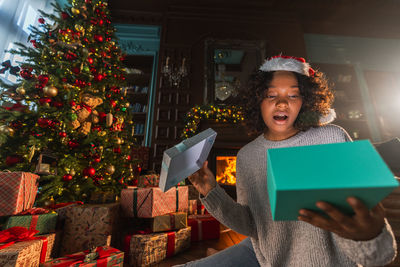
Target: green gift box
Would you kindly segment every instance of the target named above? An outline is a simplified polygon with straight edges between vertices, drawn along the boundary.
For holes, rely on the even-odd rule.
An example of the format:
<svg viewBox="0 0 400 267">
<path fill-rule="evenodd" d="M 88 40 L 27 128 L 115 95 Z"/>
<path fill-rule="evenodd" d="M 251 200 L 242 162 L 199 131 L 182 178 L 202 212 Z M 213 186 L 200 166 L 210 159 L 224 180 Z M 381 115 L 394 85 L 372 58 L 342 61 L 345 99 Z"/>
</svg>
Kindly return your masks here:
<svg viewBox="0 0 400 267">
<path fill-rule="evenodd" d="M 359 198 L 369 208 L 373 207 L 396 188 L 399 184 L 379 154 L 368 140 L 351 142 L 271 149 L 267 149 L 267 180 L 270 205 L 273 221 L 297 220 L 299 210 L 303 208 L 321 212 L 314 204 L 318 201 L 325 201 L 334 205 L 347 214 L 351 214 L 353 210 L 346 201 L 346 197 L 353 196 Z"/>
<path fill-rule="evenodd" d="M 52 213 L 38 214 L 31 215 L 13 216 L 8 217 L 3 227 L 4 230 L 13 227 L 17 226 L 24 227 L 28 229 L 38 230 L 39 231 L 38 235 L 48 234 L 55 231 L 56 226 L 57 222 L 57 213 L 53 212 Z"/>
</svg>

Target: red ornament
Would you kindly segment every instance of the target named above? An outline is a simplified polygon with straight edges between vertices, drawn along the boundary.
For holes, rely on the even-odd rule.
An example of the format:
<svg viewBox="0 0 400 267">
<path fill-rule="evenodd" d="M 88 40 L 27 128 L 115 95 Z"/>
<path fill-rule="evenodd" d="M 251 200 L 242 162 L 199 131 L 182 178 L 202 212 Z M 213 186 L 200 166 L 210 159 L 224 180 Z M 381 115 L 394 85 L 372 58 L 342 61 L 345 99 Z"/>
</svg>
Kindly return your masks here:
<svg viewBox="0 0 400 267">
<path fill-rule="evenodd" d="M 79 143 L 74 140 L 70 140 L 69 142 L 68 140 L 68 147 L 72 149 L 77 148 L 79 145 Z"/>
<path fill-rule="evenodd" d="M 31 72 L 32 70 L 31 68 L 27 69 L 29 68 L 24 68 L 20 71 L 19 75 L 20 73 L 20 76 L 26 80 L 29 80 L 33 78 L 33 76 Z"/>
<path fill-rule="evenodd" d="M 23 158 L 20 156 L 7 156 L 5 162 L 7 166 L 12 166 L 19 163 L 23 162 Z"/>
<path fill-rule="evenodd" d="M 45 22 L 44 18 L 39 18 L 38 21 L 40 24 L 44 24 Z"/>
<path fill-rule="evenodd" d="M 80 68 L 76 67 L 73 67 L 72 70 L 73 73 L 77 75 L 80 73 Z"/>
<path fill-rule="evenodd" d="M 46 75 L 39 75 L 38 78 L 37 78 L 41 86 L 42 85 L 43 87 L 46 86 L 49 80 L 49 77 Z"/>
<path fill-rule="evenodd" d="M 110 104 L 114 109 L 116 106 L 116 102 L 114 100 L 110 100 Z"/>
<path fill-rule="evenodd" d="M 68 13 L 64 12 L 61 12 L 62 19 L 66 20 L 68 17 L 69 19 L 69 17 Z"/>
<path fill-rule="evenodd" d="M 70 105 L 73 106 L 77 105 L 76 104 L 76 102 L 72 100 L 71 102 L 70 100 Z"/>
<path fill-rule="evenodd" d="M 59 135 L 61 138 L 65 138 L 67 135 L 67 133 L 65 132 L 60 132 Z"/>
<path fill-rule="evenodd" d="M 35 49 L 36 47 L 37 49 L 37 44 L 36 40 L 30 40 L 30 41 Z"/>
<path fill-rule="evenodd" d="M 98 23 L 100 26 L 104 24 L 104 22 L 101 18 L 98 22 Z"/>
<path fill-rule="evenodd" d="M 96 155 L 93 156 L 93 162 L 98 163 L 101 161 L 101 157 L 100 156 L 96 154 Z"/>
<path fill-rule="evenodd" d="M 65 58 L 68 60 L 72 60 L 71 61 L 76 59 L 77 57 L 78 56 L 74 53 L 70 51 L 69 51 L 65 54 Z"/>
<path fill-rule="evenodd" d="M 59 108 L 63 107 L 63 102 L 58 101 L 54 101 L 53 103 L 52 101 L 52 106 L 57 107 L 55 108 Z"/>
<path fill-rule="evenodd" d="M 103 42 L 104 39 L 103 36 L 99 35 L 94 35 L 94 39 L 99 42 Z"/>
<path fill-rule="evenodd" d="M 131 156 L 129 155 L 127 155 L 126 158 L 127 161 L 130 161 L 131 160 Z"/>
<path fill-rule="evenodd" d="M 40 98 L 39 101 L 40 105 L 43 105 L 47 103 L 51 103 L 51 98 L 43 97 L 45 98 Z"/>
<path fill-rule="evenodd" d="M 62 181 L 71 181 L 73 178 L 71 174 L 65 174 L 62 179 L 64 180 Z"/>
<path fill-rule="evenodd" d="M 90 64 L 93 64 L 94 60 L 91 58 L 89 58 L 87 59 Z"/>
<path fill-rule="evenodd" d="M 83 174 L 84 176 L 88 176 L 90 177 L 94 176 L 96 172 L 94 168 L 92 167 L 88 167 L 83 170 Z"/>
<path fill-rule="evenodd" d="M 99 74 L 95 75 L 94 79 L 97 81 L 100 81 L 104 79 L 104 76 L 102 74 Z"/>
<path fill-rule="evenodd" d="M 39 126 L 39 127 L 43 128 L 47 128 L 48 127 L 52 124 L 51 120 L 50 120 L 46 118 L 39 118 L 37 122 Z"/>
<path fill-rule="evenodd" d="M 105 120 L 107 115 L 106 114 L 105 112 L 98 112 L 99 118 L 100 121 L 104 121 Z"/>
</svg>

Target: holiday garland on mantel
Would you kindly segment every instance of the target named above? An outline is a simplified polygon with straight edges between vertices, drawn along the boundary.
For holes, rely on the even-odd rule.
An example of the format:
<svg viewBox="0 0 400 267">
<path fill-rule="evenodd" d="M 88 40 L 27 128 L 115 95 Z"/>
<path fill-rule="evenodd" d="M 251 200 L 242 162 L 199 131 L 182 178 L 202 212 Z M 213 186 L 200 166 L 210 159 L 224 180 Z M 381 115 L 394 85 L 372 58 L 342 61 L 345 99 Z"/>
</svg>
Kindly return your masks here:
<svg viewBox="0 0 400 267">
<path fill-rule="evenodd" d="M 199 125 L 202 120 L 212 120 L 216 122 L 221 122 L 238 123 L 244 120 L 242 108 L 239 106 L 232 105 L 228 106 L 209 104 L 207 105 L 203 105 L 201 106 L 197 105 L 190 109 L 184 118 L 185 124 L 181 137 L 182 139 L 186 139 L 195 135 L 198 131 Z"/>
</svg>

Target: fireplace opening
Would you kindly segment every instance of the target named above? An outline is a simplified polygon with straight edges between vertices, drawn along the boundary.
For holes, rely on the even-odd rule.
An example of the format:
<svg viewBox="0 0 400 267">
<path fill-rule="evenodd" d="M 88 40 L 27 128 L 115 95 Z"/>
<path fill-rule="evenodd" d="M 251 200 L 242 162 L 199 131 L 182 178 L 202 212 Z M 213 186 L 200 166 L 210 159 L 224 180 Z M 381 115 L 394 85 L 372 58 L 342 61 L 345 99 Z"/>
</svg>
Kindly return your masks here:
<svg viewBox="0 0 400 267">
<path fill-rule="evenodd" d="M 213 148 L 210 153 L 209 162 L 209 167 L 214 174 L 219 185 L 236 201 L 236 156 L 239 149 L 229 148 Z"/>
</svg>

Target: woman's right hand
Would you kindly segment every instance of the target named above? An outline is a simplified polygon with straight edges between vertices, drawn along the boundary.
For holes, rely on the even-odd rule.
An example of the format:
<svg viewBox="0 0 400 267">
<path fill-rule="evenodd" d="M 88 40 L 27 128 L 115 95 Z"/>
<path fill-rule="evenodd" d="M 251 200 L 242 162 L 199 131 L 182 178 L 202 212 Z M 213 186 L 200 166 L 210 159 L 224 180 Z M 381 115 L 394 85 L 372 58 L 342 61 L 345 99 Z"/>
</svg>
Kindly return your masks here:
<svg viewBox="0 0 400 267">
<path fill-rule="evenodd" d="M 215 177 L 211 171 L 208 167 L 208 161 L 204 161 L 202 168 L 193 174 L 188 177 L 189 180 L 197 190 L 198 192 L 204 196 L 206 196 L 210 190 L 211 191 L 216 185 L 216 182 Z"/>
</svg>

